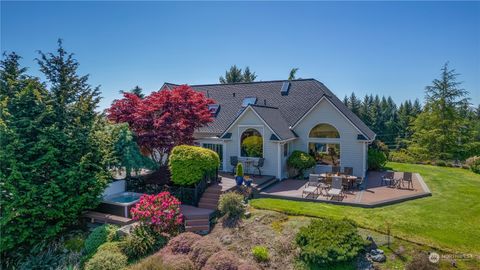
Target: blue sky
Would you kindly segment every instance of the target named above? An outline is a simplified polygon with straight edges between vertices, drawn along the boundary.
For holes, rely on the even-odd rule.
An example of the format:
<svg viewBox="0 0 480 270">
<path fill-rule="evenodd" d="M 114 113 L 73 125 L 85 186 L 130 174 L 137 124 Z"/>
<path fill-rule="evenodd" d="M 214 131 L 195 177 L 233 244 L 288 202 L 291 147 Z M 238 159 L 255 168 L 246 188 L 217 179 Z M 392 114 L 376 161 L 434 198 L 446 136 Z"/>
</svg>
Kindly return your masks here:
<svg viewBox="0 0 480 270">
<path fill-rule="evenodd" d="M 286 79 L 292 66 L 300 68 L 298 76 L 304 78 L 316 78 L 324 83 L 341 98 L 353 91 L 361 97 L 367 94 L 391 95 L 397 103 L 406 99 L 423 98 L 425 86 L 438 76 L 442 65 L 447 61 L 457 70 L 475 105 L 480 104 L 480 2 L 255 2 L 9 2 L 1 1 L 1 51 L 15 51 L 24 57 L 22 64 L 30 67 L 31 74 L 40 75 L 33 59 L 38 56 L 36 50 L 51 51 L 55 49 L 57 38 L 63 38 L 66 49 L 75 53 L 80 63 L 80 73 L 90 73 L 90 84 L 101 85 L 103 99 L 100 108 L 108 107 L 112 100 L 120 97 L 118 91 L 140 85 L 147 93 L 159 89 L 164 82 L 197 84 L 218 82 L 218 78 L 233 64 L 243 67 L 247 65 L 258 74 L 258 80 Z"/>
</svg>

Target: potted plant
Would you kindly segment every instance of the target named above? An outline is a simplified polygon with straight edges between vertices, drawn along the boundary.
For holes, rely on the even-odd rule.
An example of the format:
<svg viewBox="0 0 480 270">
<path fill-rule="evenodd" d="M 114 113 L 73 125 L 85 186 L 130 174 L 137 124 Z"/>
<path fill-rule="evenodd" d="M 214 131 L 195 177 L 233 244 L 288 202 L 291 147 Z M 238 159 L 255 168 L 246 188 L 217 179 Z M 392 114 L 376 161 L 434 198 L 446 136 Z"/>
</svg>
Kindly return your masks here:
<svg viewBox="0 0 480 270">
<path fill-rule="evenodd" d="M 236 184 L 239 186 L 241 186 L 243 182 L 244 173 L 243 172 L 243 167 L 242 163 L 238 163 L 236 169 L 236 174 L 235 178 L 236 180 Z"/>
<path fill-rule="evenodd" d="M 244 181 L 246 186 L 249 187 L 251 186 L 253 179 L 248 176 L 245 176 L 245 177 Z"/>
</svg>

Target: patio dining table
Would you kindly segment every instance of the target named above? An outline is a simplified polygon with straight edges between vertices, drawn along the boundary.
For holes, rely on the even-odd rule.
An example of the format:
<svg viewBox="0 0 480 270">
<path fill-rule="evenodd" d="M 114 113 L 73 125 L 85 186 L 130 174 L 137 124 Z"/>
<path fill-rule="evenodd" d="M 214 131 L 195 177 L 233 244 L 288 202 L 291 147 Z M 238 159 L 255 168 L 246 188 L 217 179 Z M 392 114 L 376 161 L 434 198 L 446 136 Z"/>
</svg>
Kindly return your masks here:
<svg viewBox="0 0 480 270">
<path fill-rule="evenodd" d="M 349 188 L 350 190 L 353 186 L 353 185 L 357 178 L 356 176 L 350 175 L 340 174 L 342 175 L 338 175 L 343 178 L 342 179 L 347 181 L 348 190 Z M 336 174 L 330 173 L 323 173 L 319 174 L 321 178 L 325 178 L 330 177 L 337 176 Z"/>
</svg>

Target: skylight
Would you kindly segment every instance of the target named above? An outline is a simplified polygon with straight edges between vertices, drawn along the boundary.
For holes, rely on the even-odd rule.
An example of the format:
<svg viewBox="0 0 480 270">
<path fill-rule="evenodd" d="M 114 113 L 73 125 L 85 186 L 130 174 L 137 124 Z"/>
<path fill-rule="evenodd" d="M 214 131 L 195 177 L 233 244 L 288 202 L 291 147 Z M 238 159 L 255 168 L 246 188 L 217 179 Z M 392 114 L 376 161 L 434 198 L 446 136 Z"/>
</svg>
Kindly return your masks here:
<svg viewBox="0 0 480 270">
<path fill-rule="evenodd" d="M 247 107 L 249 105 L 255 104 L 257 100 L 257 98 L 255 97 L 246 97 L 243 99 L 242 106 L 243 107 Z"/>
<path fill-rule="evenodd" d="M 208 107 L 209 110 L 213 116 L 216 116 L 219 110 L 220 106 L 219 104 L 209 104 Z"/>
</svg>

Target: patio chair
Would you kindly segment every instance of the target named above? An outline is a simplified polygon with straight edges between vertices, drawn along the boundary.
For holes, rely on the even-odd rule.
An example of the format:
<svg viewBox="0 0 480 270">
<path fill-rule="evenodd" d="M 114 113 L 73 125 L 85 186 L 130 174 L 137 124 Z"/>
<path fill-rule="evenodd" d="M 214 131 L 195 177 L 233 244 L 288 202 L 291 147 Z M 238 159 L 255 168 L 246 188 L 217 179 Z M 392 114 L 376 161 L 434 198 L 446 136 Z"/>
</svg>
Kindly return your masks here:
<svg viewBox="0 0 480 270">
<path fill-rule="evenodd" d="M 263 158 L 259 158 L 257 162 L 253 165 L 258 171 L 259 172 L 259 176 L 263 175 L 261 174 L 261 170 L 260 167 L 261 169 L 264 165 L 264 163 L 265 159 Z"/>
<path fill-rule="evenodd" d="M 404 172 L 402 180 L 402 187 L 403 185 L 403 184 L 407 183 L 407 187 L 410 188 L 410 186 L 413 190 L 413 174 L 410 172 Z"/>
<path fill-rule="evenodd" d="M 362 177 L 357 177 L 356 182 L 355 180 L 356 189 L 360 190 L 360 186 L 364 183 L 364 178 Z"/>
<path fill-rule="evenodd" d="M 387 185 L 387 181 L 389 186 L 395 185 L 394 184 L 395 181 L 394 176 L 394 172 L 392 171 L 388 171 L 387 173 L 382 176 L 382 185 Z"/>
<path fill-rule="evenodd" d="M 353 175 L 353 167 L 344 167 L 344 174 L 347 175 Z"/>
<path fill-rule="evenodd" d="M 334 173 L 335 174 L 340 172 L 340 167 L 338 166 L 332 166 L 332 173 Z"/>
<path fill-rule="evenodd" d="M 304 194 L 306 194 L 305 197 L 308 197 L 308 195 L 314 195 L 318 194 L 318 188 L 320 179 L 318 174 L 310 174 L 309 177 L 309 179 L 305 186 L 304 190 L 302 192 L 302 198 L 304 198 Z"/>
<path fill-rule="evenodd" d="M 332 185 L 330 191 L 329 189 L 327 193 L 333 200 L 333 197 L 335 197 L 339 198 L 343 196 L 343 190 L 342 181 L 342 177 L 338 176 L 333 176 L 332 179 Z"/>
<path fill-rule="evenodd" d="M 235 174 L 236 167 L 238 163 L 238 157 L 236 156 L 230 156 L 230 164 L 232 167 L 232 174 Z"/>
</svg>

